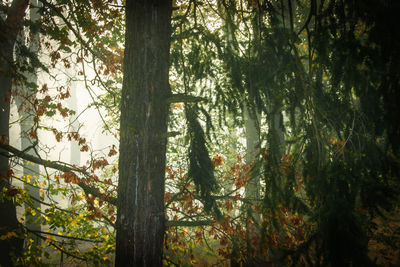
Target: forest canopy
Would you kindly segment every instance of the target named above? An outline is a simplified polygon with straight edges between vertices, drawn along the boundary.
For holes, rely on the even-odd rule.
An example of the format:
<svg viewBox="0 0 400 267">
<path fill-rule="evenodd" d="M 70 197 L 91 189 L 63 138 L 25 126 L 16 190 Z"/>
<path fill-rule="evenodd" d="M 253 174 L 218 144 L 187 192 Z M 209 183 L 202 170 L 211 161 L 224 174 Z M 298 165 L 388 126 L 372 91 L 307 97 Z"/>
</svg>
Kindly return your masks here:
<svg viewBox="0 0 400 267">
<path fill-rule="evenodd" d="M 400 3 L 394 0 L 175 0 L 171 1 L 151 0 L 5 0 L 0 3 L 0 237 L 0 266 L 52 266 L 56 264 L 102 266 L 390 266 L 399 265 L 400 229 L 399 221 L 400 123 L 399 119 L 400 87 L 400 35 L 398 31 Z"/>
</svg>

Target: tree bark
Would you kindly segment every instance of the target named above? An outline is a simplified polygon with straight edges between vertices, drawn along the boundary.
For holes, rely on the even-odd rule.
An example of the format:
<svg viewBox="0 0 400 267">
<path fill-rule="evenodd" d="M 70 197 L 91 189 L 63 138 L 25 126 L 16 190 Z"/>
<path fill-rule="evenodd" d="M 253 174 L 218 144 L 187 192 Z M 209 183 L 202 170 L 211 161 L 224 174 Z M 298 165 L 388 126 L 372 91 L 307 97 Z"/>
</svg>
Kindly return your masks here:
<svg viewBox="0 0 400 267">
<path fill-rule="evenodd" d="M 28 3 L 28 0 L 14 0 L 7 13 L 7 17 L 5 21 L 0 17 L 0 138 L 1 144 L 8 144 L 9 132 L 10 95 L 12 83 L 12 72 L 13 52 L 17 34 L 22 30 L 22 23 Z M 16 215 L 16 208 L 13 201 L 5 198 L 3 191 L 10 186 L 11 181 L 8 169 L 8 158 L 0 154 L 0 236 L 4 235 L 10 232 L 15 232 L 18 228 L 19 224 Z M 4 240 L 0 239 L 0 265 L 5 266 L 13 266 L 11 254 L 17 255 L 22 251 L 23 239 L 17 238 L 8 238 Z M 0 152 L 4 152 L 1 148 Z"/>
<path fill-rule="evenodd" d="M 167 119 L 168 109 L 167 100 L 170 95 L 170 89 L 168 80 L 172 1 L 154 0 L 150 1 L 140 0 L 128 0 L 126 4 L 126 27 L 124 65 L 124 76 L 122 94 L 120 129 L 120 148 L 118 194 L 118 203 L 116 247 L 116 266 L 162 266 L 163 241 L 165 228 L 164 207 L 164 185 L 167 132 Z"/>
</svg>

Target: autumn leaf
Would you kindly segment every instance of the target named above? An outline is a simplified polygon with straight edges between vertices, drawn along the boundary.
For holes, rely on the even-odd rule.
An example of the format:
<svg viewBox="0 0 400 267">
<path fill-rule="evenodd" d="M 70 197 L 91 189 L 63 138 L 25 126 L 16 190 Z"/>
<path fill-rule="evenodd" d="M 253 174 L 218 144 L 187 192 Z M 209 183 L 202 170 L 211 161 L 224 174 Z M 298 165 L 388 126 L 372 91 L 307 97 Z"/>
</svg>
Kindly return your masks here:
<svg viewBox="0 0 400 267">
<path fill-rule="evenodd" d="M 171 193 L 169 192 L 165 192 L 164 197 L 164 202 L 167 202 L 165 203 L 169 202 L 172 197 Z"/>
<path fill-rule="evenodd" d="M 20 191 L 19 189 L 14 187 L 10 187 L 10 189 L 9 187 L 5 193 L 6 196 L 11 197 L 15 197 L 18 193 L 19 195 Z"/>
<path fill-rule="evenodd" d="M 9 232 L 4 235 L 0 236 L 0 240 L 4 240 L 9 239 L 14 237 L 16 238 L 18 237 L 16 233 L 14 232 Z"/>
<path fill-rule="evenodd" d="M 116 148 L 115 145 L 112 145 L 112 147 L 109 152 L 108 155 L 110 157 L 117 154 L 117 152 L 115 148 Z"/>
<path fill-rule="evenodd" d="M 214 157 L 212 161 L 215 168 L 216 167 L 220 166 L 222 165 L 224 161 L 222 157 L 218 155 Z"/>
<path fill-rule="evenodd" d="M 233 209 L 233 206 L 232 202 L 227 199 L 225 199 L 225 206 L 228 211 Z"/>
<path fill-rule="evenodd" d="M 78 184 L 80 181 L 79 177 L 74 173 L 72 172 L 66 172 L 62 174 L 61 177 L 65 179 L 63 180 L 67 183 L 71 183 L 70 182 L 74 184 Z"/>
<path fill-rule="evenodd" d="M 61 142 L 63 135 L 61 132 L 58 132 L 55 136 L 57 142 Z"/>
</svg>

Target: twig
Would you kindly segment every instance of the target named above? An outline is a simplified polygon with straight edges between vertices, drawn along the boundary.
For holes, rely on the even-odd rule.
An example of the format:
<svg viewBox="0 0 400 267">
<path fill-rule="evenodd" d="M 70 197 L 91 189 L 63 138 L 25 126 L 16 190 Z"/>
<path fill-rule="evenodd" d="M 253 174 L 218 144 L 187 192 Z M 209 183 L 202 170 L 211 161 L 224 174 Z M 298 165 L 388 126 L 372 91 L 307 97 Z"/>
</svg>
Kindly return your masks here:
<svg viewBox="0 0 400 267">
<path fill-rule="evenodd" d="M 26 227 L 25 227 L 27 230 L 28 231 L 35 234 L 38 233 L 42 234 L 55 236 L 67 239 L 71 239 L 76 240 L 89 242 L 96 243 L 101 243 L 104 241 L 97 240 L 93 240 L 82 238 L 70 236 L 66 236 L 53 233 L 49 232 L 45 232 L 37 230 L 32 230 Z"/>
</svg>

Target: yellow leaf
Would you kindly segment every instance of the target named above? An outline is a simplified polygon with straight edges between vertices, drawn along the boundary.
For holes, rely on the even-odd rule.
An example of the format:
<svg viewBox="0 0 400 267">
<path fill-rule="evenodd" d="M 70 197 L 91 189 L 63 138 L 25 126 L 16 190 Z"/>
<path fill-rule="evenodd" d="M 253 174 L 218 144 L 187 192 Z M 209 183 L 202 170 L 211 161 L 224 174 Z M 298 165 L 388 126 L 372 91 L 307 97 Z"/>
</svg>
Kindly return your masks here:
<svg viewBox="0 0 400 267">
<path fill-rule="evenodd" d="M 48 244 L 51 243 L 52 240 L 50 236 L 46 236 L 45 242 Z"/>
<path fill-rule="evenodd" d="M 16 233 L 14 232 L 9 232 L 4 235 L 0 236 L 0 240 L 2 240 L 9 239 L 13 237 L 17 237 Z"/>
</svg>

